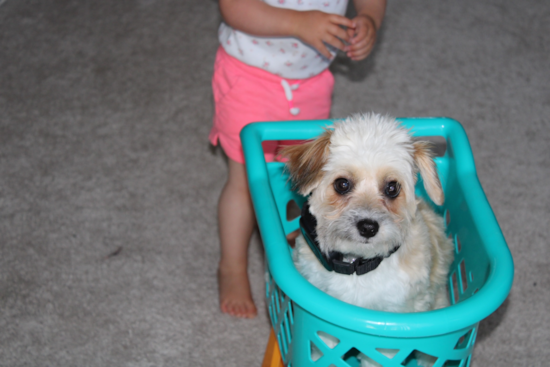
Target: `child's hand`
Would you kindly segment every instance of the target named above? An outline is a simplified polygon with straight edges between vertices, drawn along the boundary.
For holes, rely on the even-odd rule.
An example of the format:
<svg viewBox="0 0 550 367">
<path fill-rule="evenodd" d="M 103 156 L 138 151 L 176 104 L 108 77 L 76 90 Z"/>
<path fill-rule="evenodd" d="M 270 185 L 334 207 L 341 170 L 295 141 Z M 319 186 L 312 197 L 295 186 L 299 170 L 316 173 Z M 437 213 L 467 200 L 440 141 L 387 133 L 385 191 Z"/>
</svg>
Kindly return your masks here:
<svg viewBox="0 0 550 367">
<path fill-rule="evenodd" d="M 352 60 L 357 61 L 364 59 L 370 54 L 375 44 L 377 31 L 376 30 L 376 26 L 374 21 L 370 16 L 364 15 L 359 15 L 352 20 L 354 26 L 347 29 L 347 31 L 350 41 L 349 40 L 350 45 L 346 48 L 347 56 L 351 58 Z"/>
<path fill-rule="evenodd" d="M 322 54 L 329 59 L 333 58 L 325 43 L 343 51 L 348 51 L 345 42 L 349 43 L 352 34 L 339 26 L 352 27 L 354 23 L 349 19 L 339 15 L 326 13 L 319 11 L 304 11 L 296 13 L 299 18 L 295 23 L 295 28 L 293 33 L 304 42 L 314 47 Z"/>
</svg>

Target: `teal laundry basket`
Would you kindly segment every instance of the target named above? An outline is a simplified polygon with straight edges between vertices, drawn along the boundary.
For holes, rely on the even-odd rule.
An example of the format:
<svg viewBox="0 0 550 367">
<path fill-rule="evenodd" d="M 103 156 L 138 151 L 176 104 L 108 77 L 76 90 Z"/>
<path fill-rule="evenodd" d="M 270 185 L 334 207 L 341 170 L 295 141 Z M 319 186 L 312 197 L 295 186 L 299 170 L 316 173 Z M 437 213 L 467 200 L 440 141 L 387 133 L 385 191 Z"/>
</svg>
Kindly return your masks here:
<svg viewBox="0 0 550 367">
<path fill-rule="evenodd" d="M 471 150 L 465 131 L 459 122 L 448 118 L 401 118 L 400 122 L 411 130 L 414 136 L 441 137 L 446 141 L 445 154 L 435 158 L 446 199 L 442 207 L 434 207 L 445 219 L 448 234 L 455 240 L 455 259 L 450 269 L 448 287 L 452 306 L 443 309 L 418 313 L 393 313 L 369 310 L 345 303 L 326 294 L 309 283 L 294 267 L 286 235 L 299 227 L 299 218 L 288 218 L 289 203 L 295 203 L 301 207 L 306 199 L 293 191 L 282 162 L 265 162 L 262 146 L 262 141 L 299 140 L 315 138 L 332 120 L 255 123 L 244 128 L 241 134 L 245 155 L 250 190 L 265 250 L 267 266 L 266 283 L 266 296 L 272 325 L 279 344 L 284 364 L 291 367 L 320 366 L 351 367 L 361 365 L 357 357 L 360 352 L 381 366 L 417 366 L 417 360 L 426 355 L 436 358 L 435 367 L 448 366 L 469 366 L 480 321 L 496 310 L 508 296 L 513 280 L 513 260 L 502 233 L 477 177 Z M 327 334 L 333 336 L 339 342 L 330 348 L 321 337 Z M 416 189 L 418 195 L 429 201 L 420 179 Z"/>
</svg>

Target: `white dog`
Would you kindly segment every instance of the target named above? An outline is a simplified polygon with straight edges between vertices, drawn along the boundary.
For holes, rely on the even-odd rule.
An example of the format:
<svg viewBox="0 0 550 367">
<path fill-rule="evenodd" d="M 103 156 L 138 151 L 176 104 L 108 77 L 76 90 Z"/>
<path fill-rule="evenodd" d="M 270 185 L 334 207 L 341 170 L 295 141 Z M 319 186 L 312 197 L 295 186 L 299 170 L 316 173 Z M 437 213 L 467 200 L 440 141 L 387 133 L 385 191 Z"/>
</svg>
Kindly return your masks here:
<svg viewBox="0 0 550 367">
<path fill-rule="evenodd" d="M 293 255 L 295 264 L 300 273 L 316 287 L 345 302 L 370 309 L 394 312 L 414 312 L 432 310 L 450 305 L 446 286 L 449 267 L 453 259 L 453 244 L 445 235 L 442 217 L 436 214 L 427 203 L 415 196 L 415 184 L 420 171 L 427 194 L 436 205 L 443 205 L 444 195 L 427 142 L 413 141 L 407 130 L 392 118 L 372 114 L 353 116 L 329 128 L 317 139 L 304 144 L 285 148 L 282 154 L 288 158 L 287 167 L 294 185 L 302 195 L 311 195 L 302 210 L 301 227 L 302 236 L 297 237 Z"/>
</svg>

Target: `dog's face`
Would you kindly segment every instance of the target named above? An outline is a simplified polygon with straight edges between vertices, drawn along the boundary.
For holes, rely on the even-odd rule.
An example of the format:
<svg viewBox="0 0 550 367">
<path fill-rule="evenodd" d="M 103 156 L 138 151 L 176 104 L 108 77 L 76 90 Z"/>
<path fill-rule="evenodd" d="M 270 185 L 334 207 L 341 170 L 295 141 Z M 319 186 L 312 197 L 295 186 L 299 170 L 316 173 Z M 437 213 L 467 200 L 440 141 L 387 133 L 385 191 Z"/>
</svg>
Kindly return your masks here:
<svg viewBox="0 0 550 367">
<path fill-rule="evenodd" d="M 376 115 L 355 116 L 335 125 L 333 130 L 328 130 L 317 140 L 298 146 L 286 148 L 283 153 L 289 159 L 287 165 L 294 183 L 302 194 L 311 196 L 309 200 L 310 210 L 317 220 L 317 232 L 321 250 L 325 252 L 338 251 L 353 257 L 363 257 L 368 258 L 380 255 L 385 256 L 396 246 L 402 244 L 409 235 L 410 224 L 416 212 L 417 201 L 414 192 L 417 173 L 421 172 L 429 196 L 438 206 L 444 202 L 443 194 L 427 144 L 423 142 L 413 142 L 408 132 L 393 119 Z"/>
</svg>

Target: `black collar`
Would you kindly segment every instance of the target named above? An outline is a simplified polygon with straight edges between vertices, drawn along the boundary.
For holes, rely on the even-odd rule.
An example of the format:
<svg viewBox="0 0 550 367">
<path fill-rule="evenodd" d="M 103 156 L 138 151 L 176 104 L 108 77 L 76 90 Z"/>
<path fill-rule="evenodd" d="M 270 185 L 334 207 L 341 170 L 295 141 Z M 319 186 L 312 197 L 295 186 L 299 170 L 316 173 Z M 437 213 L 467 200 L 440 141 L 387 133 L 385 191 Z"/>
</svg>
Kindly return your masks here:
<svg viewBox="0 0 550 367">
<path fill-rule="evenodd" d="M 340 252 L 332 251 L 327 255 L 321 251 L 317 238 L 316 228 L 317 224 L 316 218 L 309 212 L 309 205 L 306 201 L 302 208 L 300 223 L 300 229 L 305 239 L 312 251 L 324 267 L 329 271 L 334 271 L 341 274 L 349 275 L 355 273 L 358 275 L 362 275 L 376 269 L 385 257 L 381 256 L 368 259 L 358 258 L 351 262 L 347 262 L 343 260 L 344 254 Z M 386 257 L 388 257 L 399 249 L 399 245 L 392 249 Z"/>
</svg>

